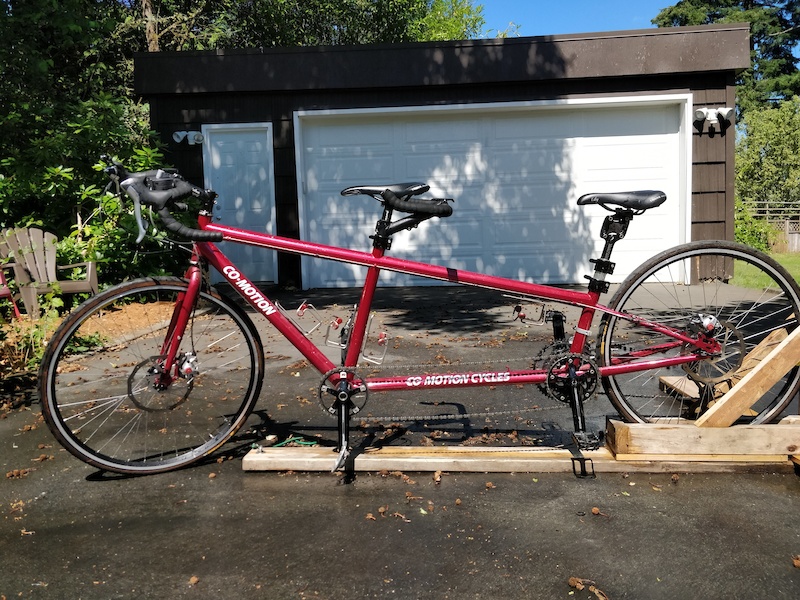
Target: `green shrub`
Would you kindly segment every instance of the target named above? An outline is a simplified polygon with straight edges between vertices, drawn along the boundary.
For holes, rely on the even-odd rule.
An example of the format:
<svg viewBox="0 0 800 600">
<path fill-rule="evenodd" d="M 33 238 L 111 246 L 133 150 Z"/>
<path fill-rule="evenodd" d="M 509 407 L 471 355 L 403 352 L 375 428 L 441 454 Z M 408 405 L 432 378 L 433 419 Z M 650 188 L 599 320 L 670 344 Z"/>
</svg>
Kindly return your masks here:
<svg viewBox="0 0 800 600">
<path fill-rule="evenodd" d="M 748 206 L 743 202 L 737 199 L 735 205 L 735 240 L 762 251 L 768 252 L 776 239 L 778 233 L 775 227 L 766 221 L 754 217 Z"/>
</svg>

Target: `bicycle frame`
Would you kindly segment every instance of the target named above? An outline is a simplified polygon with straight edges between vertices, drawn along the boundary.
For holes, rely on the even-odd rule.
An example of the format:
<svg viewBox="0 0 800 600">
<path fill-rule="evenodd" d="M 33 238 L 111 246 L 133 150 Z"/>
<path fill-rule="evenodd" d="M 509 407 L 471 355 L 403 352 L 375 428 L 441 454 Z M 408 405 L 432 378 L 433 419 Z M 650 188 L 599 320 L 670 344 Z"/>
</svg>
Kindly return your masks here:
<svg viewBox="0 0 800 600">
<path fill-rule="evenodd" d="M 386 256 L 395 233 L 412 229 L 427 219 L 453 214 L 447 198 L 415 198 L 429 189 L 420 183 L 348 187 L 341 194 L 370 196 L 382 206 L 369 251 L 358 251 L 240 229 L 212 221 L 215 192 L 194 187 L 176 174 L 158 171 L 129 174 L 116 164 L 106 170 L 135 203 L 155 209 L 166 230 L 194 242 L 184 278 L 146 277 L 114 286 L 81 304 L 58 328 L 44 353 L 39 379 L 44 418 L 58 440 L 74 455 L 92 465 L 120 473 L 157 473 L 189 464 L 221 447 L 246 423 L 259 400 L 268 366 L 258 330 L 238 305 L 207 288 L 207 268 L 215 268 L 238 295 L 306 359 L 305 364 L 321 375 L 314 390 L 324 411 L 338 420 L 335 470 L 355 470 L 350 435 L 352 418 L 363 411 L 373 392 L 398 391 L 397 404 L 421 401 L 418 391 L 427 390 L 444 402 L 452 393 L 473 404 L 487 387 L 515 391 L 533 383 L 551 401 L 570 406 L 574 428 L 569 448 L 575 473 L 589 477 L 591 460 L 580 452 L 600 447 L 601 440 L 584 419 L 584 405 L 601 387 L 624 420 L 691 419 L 700 415 L 796 329 L 800 305 L 800 288 L 785 270 L 771 258 L 731 241 L 696 241 L 666 250 L 640 264 L 604 304 L 599 299 L 611 291 L 614 244 L 625 238 L 632 218 L 666 201 L 664 193 L 650 190 L 580 196 L 577 205 L 598 205 L 609 211 L 599 232 L 604 244 L 582 289 L 534 283 Z M 421 360 L 384 363 L 386 332 L 373 333 L 373 302 L 381 273 L 385 270 L 506 295 L 514 299 L 513 319 L 525 320 L 523 305 L 536 305 L 532 321 L 552 322 L 552 330 L 533 342 L 502 350 L 502 362 L 486 346 L 471 357 L 473 334 L 464 346 L 442 342 L 465 362 L 449 363 L 441 353 L 432 362 L 413 339 L 402 343 Z M 296 312 L 312 311 L 310 328 L 266 295 L 226 255 L 222 241 L 360 266 L 366 276 L 360 296 L 345 325 L 337 316 L 328 321 L 305 302 Z M 794 398 L 800 385 L 800 368 L 795 368 L 758 397 L 742 420 L 761 422 L 775 418 Z M 439 409 L 423 409 L 425 416 L 364 417 L 362 446 L 389 443 L 391 435 L 378 436 L 377 423 L 385 421 L 440 422 L 467 427 L 473 416 L 459 409 L 455 414 L 441 414 Z M 168 211 L 189 195 L 200 201 L 196 227 L 182 225 Z M 497 398 L 513 410 L 477 413 L 496 416 L 541 408 L 524 391 L 521 398 Z M 324 342 L 310 335 L 322 326 Z M 377 371 L 366 363 L 385 366 Z"/>
</svg>

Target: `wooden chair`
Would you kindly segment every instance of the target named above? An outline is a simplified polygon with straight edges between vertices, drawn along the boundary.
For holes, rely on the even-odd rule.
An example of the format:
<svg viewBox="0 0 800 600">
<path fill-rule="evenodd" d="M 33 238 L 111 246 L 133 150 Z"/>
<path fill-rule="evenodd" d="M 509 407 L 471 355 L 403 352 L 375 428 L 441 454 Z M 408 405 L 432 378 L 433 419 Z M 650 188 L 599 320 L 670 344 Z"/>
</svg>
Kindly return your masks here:
<svg viewBox="0 0 800 600">
<path fill-rule="evenodd" d="M 37 228 L 4 229 L 0 235 L 0 259 L 12 259 L 14 277 L 26 311 L 30 318 L 38 319 L 40 315 L 38 296 L 54 292 L 61 293 L 97 293 L 98 289 L 96 263 L 88 262 L 60 266 L 56 265 L 56 245 L 58 240 L 55 235 Z M 83 268 L 85 272 L 82 280 L 58 279 L 57 270 Z"/>
</svg>

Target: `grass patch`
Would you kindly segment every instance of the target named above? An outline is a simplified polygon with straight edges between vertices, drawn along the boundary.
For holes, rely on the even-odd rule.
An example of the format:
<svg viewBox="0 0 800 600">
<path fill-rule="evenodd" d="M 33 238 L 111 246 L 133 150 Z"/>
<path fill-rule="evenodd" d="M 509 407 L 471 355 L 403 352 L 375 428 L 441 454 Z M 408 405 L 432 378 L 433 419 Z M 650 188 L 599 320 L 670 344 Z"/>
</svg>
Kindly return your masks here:
<svg viewBox="0 0 800 600">
<path fill-rule="evenodd" d="M 755 289 L 768 287 L 772 283 L 770 278 L 764 275 L 759 269 L 752 265 L 743 261 L 737 261 L 735 265 L 733 283 L 742 287 Z M 770 256 L 783 266 L 793 278 L 800 281 L 800 254 L 773 254 Z"/>
<path fill-rule="evenodd" d="M 800 253 L 794 253 L 788 254 L 772 254 L 771 257 L 781 264 L 792 276 L 796 280 L 800 281 Z"/>
</svg>

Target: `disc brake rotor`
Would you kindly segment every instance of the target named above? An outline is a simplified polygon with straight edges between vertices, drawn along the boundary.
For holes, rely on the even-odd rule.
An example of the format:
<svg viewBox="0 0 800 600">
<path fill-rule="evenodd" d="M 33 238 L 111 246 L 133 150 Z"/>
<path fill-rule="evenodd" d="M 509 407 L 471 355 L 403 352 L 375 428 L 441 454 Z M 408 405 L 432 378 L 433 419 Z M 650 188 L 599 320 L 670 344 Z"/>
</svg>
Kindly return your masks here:
<svg viewBox="0 0 800 600">
<path fill-rule="evenodd" d="M 193 381 L 181 379 L 174 380 L 165 373 L 161 365 L 164 357 L 158 356 L 153 356 L 136 365 L 128 378 L 128 396 L 137 408 L 149 412 L 169 411 L 184 403 L 188 398 L 193 386 Z M 185 392 L 181 397 L 179 383 L 185 384 Z M 169 379 L 169 383 L 164 384 L 164 378 Z"/>
</svg>

